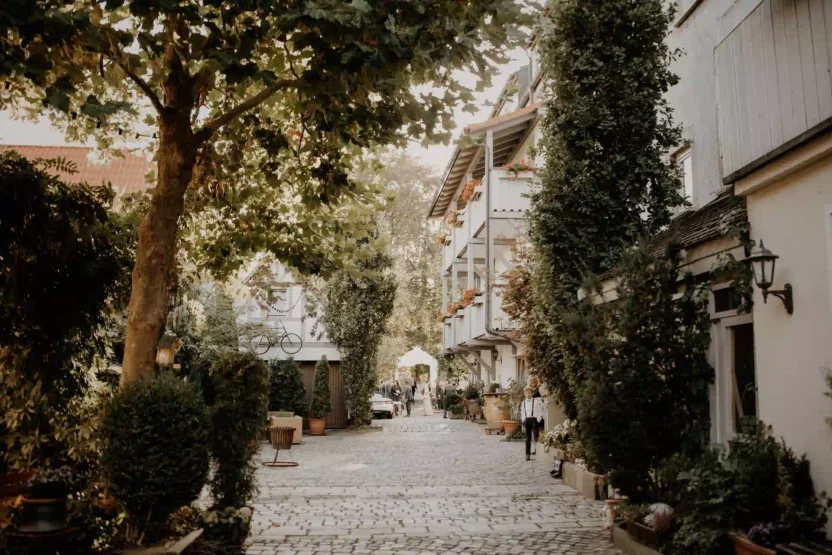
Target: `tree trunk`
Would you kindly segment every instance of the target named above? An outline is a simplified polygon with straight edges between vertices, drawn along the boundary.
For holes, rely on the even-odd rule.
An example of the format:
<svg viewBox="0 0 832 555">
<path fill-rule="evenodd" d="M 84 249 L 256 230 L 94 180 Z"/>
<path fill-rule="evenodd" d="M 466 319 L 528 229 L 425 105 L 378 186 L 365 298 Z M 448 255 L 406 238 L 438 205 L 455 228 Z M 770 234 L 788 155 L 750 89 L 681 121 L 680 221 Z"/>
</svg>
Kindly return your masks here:
<svg viewBox="0 0 832 555">
<path fill-rule="evenodd" d="M 158 181 L 149 209 L 140 226 L 128 313 L 128 324 L 125 345 L 121 384 L 143 377 L 152 376 L 155 370 L 156 349 L 168 312 L 170 276 L 175 264 L 176 244 L 179 219 L 183 212 L 185 195 L 193 174 L 197 149 L 189 119 L 183 110 L 170 110 L 160 116 L 160 138 L 158 156 Z"/>
</svg>

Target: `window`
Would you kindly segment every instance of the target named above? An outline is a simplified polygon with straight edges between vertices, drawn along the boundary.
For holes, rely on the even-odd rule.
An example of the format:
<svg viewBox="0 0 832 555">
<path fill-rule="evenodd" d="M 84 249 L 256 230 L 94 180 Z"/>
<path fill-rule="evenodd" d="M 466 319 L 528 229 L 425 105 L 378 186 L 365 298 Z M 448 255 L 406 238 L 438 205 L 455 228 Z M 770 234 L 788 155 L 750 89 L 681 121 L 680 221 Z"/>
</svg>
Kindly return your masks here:
<svg viewBox="0 0 832 555">
<path fill-rule="evenodd" d="M 673 156 L 675 163 L 679 165 L 682 171 L 682 178 L 684 190 L 684 198 L 693 205 L 694 201 L 693 173 L 692 164 L 692 151 L 691 147 L 685 147 L 676 152 Z"/>
<path fill-rule="evenodd" d="M 269 315 L 287 315 L 290 309 L 290 305 L 289 303 L 290 297 L 288 288 L 278 288 L 276 289 L 272 289 L 269 294 Z"/>
</svg>

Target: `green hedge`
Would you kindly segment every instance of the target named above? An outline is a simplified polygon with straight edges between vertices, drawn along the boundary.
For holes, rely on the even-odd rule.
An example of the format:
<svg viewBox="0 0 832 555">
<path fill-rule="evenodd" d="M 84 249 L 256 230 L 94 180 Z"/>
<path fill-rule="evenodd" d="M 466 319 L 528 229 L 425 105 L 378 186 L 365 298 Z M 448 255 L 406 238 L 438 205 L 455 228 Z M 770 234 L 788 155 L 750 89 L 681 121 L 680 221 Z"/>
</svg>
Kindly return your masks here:
<svg viewBox="0 0 832 555">
<path fill-rule="evenodd" d="M 269 364 L 269 378 L 270 382 L 269 405 L 269 411 L 290 411 L 299 416 L 306 416 L 308 408 L 306 393 L 302 378 L 301 370 L 297 362 L 293 358 L 285 360 L 272 360 Z"/>
<path fill-rule="evenodd" d="M 209 442 L 210 422 L 207 409 L 200 393 L 195 386 L 182 382 L 167 372 L 150 379 L 140 379 L 128 384 L 114 396 L 105 413 L 101 428 L 103 443 L 102 466 L 111 483 L 115 496 L 124 504 L 138 529 L 151 528 L 164 522 L 171 512 L 196 500 L 207 480 L 209 468 Z"/>
<path fill-rule="evenodd" d="M 269 397 L 269 372 L 266 364 L 255 356 L 247 353 L 224 353 L 211 366 L 210 376 L 213 392 L 213 402 L 209 410 L 212 424 L 211 453 L 216 466 L 210 484 L 213 497 L 218 508 L 242 507 L 249 501 L 256 491 L 254 459 L 259 447 L 257 440 L 265 423 Z"/>
</svg>

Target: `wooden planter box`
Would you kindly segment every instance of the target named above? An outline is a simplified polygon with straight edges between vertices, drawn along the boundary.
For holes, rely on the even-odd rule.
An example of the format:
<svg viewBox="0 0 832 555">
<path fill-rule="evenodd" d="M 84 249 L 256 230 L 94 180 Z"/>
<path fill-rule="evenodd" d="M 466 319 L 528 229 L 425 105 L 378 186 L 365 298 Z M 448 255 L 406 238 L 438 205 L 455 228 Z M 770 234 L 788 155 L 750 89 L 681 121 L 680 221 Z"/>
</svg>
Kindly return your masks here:
<svg viewBox="0 0 832 555">
<path fill-rule="evenodd" d="M 662 555 L 658 551 L 637 541 L 623 528 L 619 526 L 614 526 L 611 531 L 613 544 L 624 553 L 628 555 Z"/>
<path fill-rule="evenodd" d="M 630 537 L 637 542 L 648 547 L 652 548 L 656 546 L 658 542 L 658 532 L 650 527 L 637 522 L 627 522 L 627 531 Z"/>
<path fill-rule="evenodd" d="M 565 484 L 576 490 L 586 498 L 594 500 L 604 500 L 606 497 L 606 493 L 600 484 L 603 483 L 603 476 L 583 469 L 570 462 L 563 462 L 563 480 Z"/>
<path fill-rule="evenodd" d="M 774 555 L 776 554 L 775 550 L 769 549 L 758 545 L 754 543 L 742 534 L 732 533 L 728 535 L 734 546 L 734 551 L 736 555 Z"/>
</svg>

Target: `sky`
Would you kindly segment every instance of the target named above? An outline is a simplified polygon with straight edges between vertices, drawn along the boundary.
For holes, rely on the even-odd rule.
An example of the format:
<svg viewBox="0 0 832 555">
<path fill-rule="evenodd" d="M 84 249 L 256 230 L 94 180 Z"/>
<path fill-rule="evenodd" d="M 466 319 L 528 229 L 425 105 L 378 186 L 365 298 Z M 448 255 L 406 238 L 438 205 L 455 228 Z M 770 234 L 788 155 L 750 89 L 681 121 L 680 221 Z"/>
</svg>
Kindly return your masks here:
<svg viewBox="0 0 832 555">
<path fill-rule="evenodd" d="M 37 122 L 15 119 L 10 113 L 0 111 L 0 145 L 85 146 L 78 143 L 70 143 L 65 140 L 63 133 L 45 118 Z M 492 80 L 493 86 L 480 93 L 475 93 L 476 98 L 477 114 L 472 114 L 458 110 L 455 116 L 454 140 L 458 138 L 464 127 L 488 118 L 492 109 L 488 103 L 495 101 L 509 76 L 529 62 L 524 50 L 520 49 L 512 53 L 512 60 L 504 66 Z M 430 167 L 438 174 L 443 173 L 454 150 L 453 142 L 447 145 L 437 145 L 426 147 L 414 141 L 407 149 L 408 153 L 417 158 Z M 477 79 L 472 75 L 460 74 L 459 78 L 463 85 L 474 88 Z"/>
</svg>

